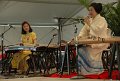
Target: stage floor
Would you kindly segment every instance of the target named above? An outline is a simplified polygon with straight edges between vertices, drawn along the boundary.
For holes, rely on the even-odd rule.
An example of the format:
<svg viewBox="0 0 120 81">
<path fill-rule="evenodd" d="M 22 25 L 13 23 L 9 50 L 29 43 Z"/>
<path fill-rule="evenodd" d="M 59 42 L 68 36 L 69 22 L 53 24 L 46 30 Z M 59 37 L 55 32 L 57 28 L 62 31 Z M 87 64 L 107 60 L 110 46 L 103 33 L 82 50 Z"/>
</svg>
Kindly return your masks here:
<svg viewBox="0 0 120 81">
<path fill-rule="evenodd" d="M 71 80 L 67 78 L 56 78 L 42 77 L 30 77 L 28 78 L 21 78 L 7 79 L 0 79 L 0 81 L 120 81 L 118 80 L 105 80 L 91 79 L 76 79 L 78 80 L 74 79 L 76 80 Z"/>
</svg>

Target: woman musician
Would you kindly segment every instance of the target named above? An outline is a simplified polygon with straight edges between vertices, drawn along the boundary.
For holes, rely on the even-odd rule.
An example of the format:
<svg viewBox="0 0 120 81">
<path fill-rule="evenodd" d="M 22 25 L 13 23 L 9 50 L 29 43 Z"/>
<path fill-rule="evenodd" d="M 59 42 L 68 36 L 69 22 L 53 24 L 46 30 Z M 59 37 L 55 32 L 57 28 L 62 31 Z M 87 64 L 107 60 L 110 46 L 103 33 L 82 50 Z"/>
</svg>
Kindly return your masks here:
<svg viewBox="0 0 120 81">
<path fill-rule="evenodd" d="M 23 74 L 27 72 L 28 68 L 27 60 L 31 57 L 28 56 L 32 53 L 31 52 L 30 50 L 25 50 L 21 51 L 13 55 L 13 58 L 11 62 L 12 68 L 17 68 L 17 71 L 21 74 Z M 21 39 L 22 43 L 21 41 L 20 45 L 27 46 L 32 46 L 36 45 L 36 35 L 33 31 L 30 25 L 27 21 L 24 21 L 22 24 L 22 30 L 21 35 L 22 33 Z"/>
<path fill-rule="evenodd" d="M 103 43 L 105 44 L 101 43 L 103 44 L 92 44 L 85 46 L 83 46 L 78 49 L 78 64 L 80 71 L 80 73 L 84 75 L 87 74 L 101 73 L 103 71 L 103 67 L 101 57 L 103 50 L 107 49 L 109 45 L 108 43 Z M 100 13 L 102 10 L 102 4 L 100 3 L 92 3 L 89 7 L 89 16 L 84 19 L 84 22 L 85 24 L 81 30 L 78 37 L 78 41 L 81 38 L 92 36 L 96 37 L 105 38 L 109 37 L 108 34 L 107 29 L 108 31 L 108 25 L 104 17 L 101 16 Z"/>
</svg>

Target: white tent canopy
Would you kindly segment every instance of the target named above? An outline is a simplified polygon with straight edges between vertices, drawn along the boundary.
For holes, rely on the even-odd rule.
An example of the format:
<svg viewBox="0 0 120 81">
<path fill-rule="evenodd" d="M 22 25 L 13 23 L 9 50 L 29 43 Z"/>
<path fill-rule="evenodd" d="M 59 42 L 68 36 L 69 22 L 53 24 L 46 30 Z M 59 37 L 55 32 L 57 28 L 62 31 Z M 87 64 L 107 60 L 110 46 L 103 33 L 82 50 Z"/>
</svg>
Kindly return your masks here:
<svg viewBox="0 0 120 81">
<path fill-rule="evenodd" d="M 78 0 L 0 0 L 0 24 L 21 24 L 21 22 L 25 20 L 30 22 L 31 24 L 40 25 L 56 25 L 56 22 L 54 21 L 54 17 L 71 17 L 73 16 L 82 9 L 82 8 L 79 3 Z"/>
<path fill-rule="evenodd" d="M 21 32 L 21 23 L 24 21 L 28 21 L 31 25 L 34 31 L 37 35 L 38 43 L 48 43 L 51 38 L 53 34 L 58 32 L 57 29 L 58 31 L 57 25 L 59 24 L 55 21 L 54 17 L 64 17 L 69 18 L 67 17 L 72 17 L 76 18 L 80 16 L 85 16 L 88 14 L 86 9 L 82 6 L 80 4 L 78 0 L 0 0 L 0 34 L 1 34 L 6 30 L 9 28 L 9 24 L 17 28 L 13 29 L 12 29 L 5 33 L 4 38 L 5 39 L 4 44 L 7 45 L 14 44 L 20 42 Z M 63 27 L 61 34 L 62 32 L 62 37 L 60 37 L 64 40 L 68 40 L 66 41 L 72 40 L 70 39 L 74 37 L 74 25 L 71 25 Z M 93 2 L 110 3 L 108 2 L 118 1 L 116 0 L 90 0 Z M 83 25 L 77 23 L 78 31 L 77 35 L 78 34 Z M 59 37 L 54 37 L 56 38 L 52 41 L 55 43 L 57 43 L 58 39 L 57 38 Z M 64 23 L 66 21 L 65 19 Z"/>
</svg>

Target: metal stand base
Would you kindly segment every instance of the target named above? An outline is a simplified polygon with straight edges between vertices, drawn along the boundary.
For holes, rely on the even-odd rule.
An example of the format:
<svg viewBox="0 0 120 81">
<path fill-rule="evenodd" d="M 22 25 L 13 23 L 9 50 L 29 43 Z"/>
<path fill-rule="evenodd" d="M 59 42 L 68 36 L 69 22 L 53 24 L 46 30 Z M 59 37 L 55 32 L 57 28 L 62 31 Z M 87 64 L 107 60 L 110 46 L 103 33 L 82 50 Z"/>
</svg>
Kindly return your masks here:
<svg viewBox="0 0 120 81">
<path fill-rule="evenodd" d="M 82 75 L 78 75 L 76 76 L 75 76 L 69 79 L 72 79 L 70 80 L 80 79 L 84 79 L 86 78 Z"/>
</svg>

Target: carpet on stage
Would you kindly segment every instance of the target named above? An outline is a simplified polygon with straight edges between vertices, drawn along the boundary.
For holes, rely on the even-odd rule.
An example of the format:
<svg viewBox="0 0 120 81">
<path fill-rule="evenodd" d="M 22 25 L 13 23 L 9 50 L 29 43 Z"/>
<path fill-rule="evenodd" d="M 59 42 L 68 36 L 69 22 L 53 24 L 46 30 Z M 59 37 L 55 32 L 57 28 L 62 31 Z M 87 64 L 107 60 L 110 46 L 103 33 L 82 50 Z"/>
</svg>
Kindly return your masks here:
<svg viewBox="0 0 120 81">
<path fill-rule="evenodd" d="M 84 75 L 85 78 L 92 79 L 109 79 L 108 75 L 108 71 L 104 71 L 104 72 L 100 74 L 96 74 Z M 68 74 L 61 74 L 63 75 L 56 73 L 52 74 L 48 77 L 61 78 L 71 78 L 78 75 L 76 74 L 78 73 L 70 73 L 70 75 Z M 118 70 L 114 70 L 112 73 L 112 79 L 115 79 L 113 80 L 118 79 L 116 80 L 120 79 L 119 75 L 120 77 L 119 72 Z"/>
</svg>

